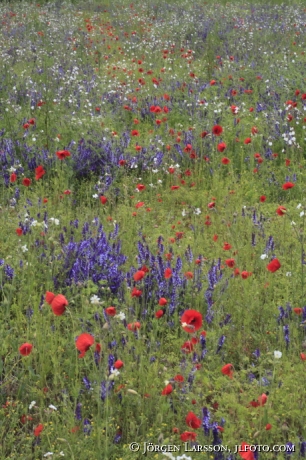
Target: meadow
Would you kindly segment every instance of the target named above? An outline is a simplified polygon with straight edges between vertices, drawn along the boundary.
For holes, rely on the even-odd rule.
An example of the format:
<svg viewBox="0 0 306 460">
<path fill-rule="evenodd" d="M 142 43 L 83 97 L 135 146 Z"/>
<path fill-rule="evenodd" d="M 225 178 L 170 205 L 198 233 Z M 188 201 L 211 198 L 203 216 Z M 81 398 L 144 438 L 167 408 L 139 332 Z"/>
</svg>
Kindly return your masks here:
<svg viewBox="0 0 306 460">
<path fill-rule="evenodd" d="M 149 0 L 103 2 L 82 0 L 62 2 L 0 2 L 0 56 L 0 459 L 136 460 L 142 458 L 181 460 L 209 459 L 218 460 L 294 460 L 306 457 L 305 367 L 306 363 L 305 241 L 306 183 L 306 10 L 304 2 L 223 1 Z"/>
</svg>

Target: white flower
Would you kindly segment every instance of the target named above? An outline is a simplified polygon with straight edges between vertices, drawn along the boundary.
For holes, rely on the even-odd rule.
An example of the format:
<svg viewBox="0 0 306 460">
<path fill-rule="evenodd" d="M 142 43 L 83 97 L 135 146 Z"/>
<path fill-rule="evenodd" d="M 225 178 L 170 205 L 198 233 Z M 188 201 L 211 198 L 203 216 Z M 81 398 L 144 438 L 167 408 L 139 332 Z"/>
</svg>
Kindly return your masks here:
<svg viewBox="0 0 306 460">
<path fill-rule="evenodd" d="M 296 224 L 293 220 L 291 223 L 292 226 L 295 226 Z"/>
<path fill-rule="evenodd" d="M 297 209 L 300 209 L 302 205 L 300 202 L 297 206 Z"/>
<path fill-rule="evenodd" d="M 305 213 L 303 212 L 305 211 L 301 211 L 300 213 L 300 217 L 303 217 Z"/>
<path fill-rule="evenodd" d="M 44 457 L 51 457 L 53 454 L 53 452 L 46 452 L 48 453 L 44 454 Z"/>
<path fill-rule="evenodd" d="M 23 252 L 27 252 L 28 250 L 27 245 L 23 245 L 25 246 L 21 246 L 22 253 Z"/>
<path fill-rule="evenodd" d="M 162 184 L 162 180 L 159 179 L 157 182 L 159 183 L 157 184 Z"/>
<path fill-rule="evenodd" d="M 275 350 L 274 353 L 274 358 L 276 359 L 280 359 L 282 356 L 282 352 Z"/>
<path fill-rule="evenodd" d="M 49 405 L 49 408 L 53 410 L 57 411 L 57 409 L 54 405 L 50 404 L 52 405 Z"/>
<path fill-rule="evenodd" d="M 196 208 L 194 212 L 194 214 L 199 215 L 201 214 L 201 212 L 200 208 Z"/>
<path fill-rule="evenodd" d="M 185 217 L 186 216 L 186 212 L 184 208 L 182 211 L 182 216 Z"/>
<path fill-rule="evenodd" d="M 36 402 L 36 401 L 33 400 L 30 404 L 29 406 L 29 410 L 30 410 L 35 406 Z"/>
<path fill-rule="evenodd" d="M 122 312 L 118 313 L 118 314 L 113 317 L 115 318 L 119 318 L 117 319 L 124 320 L 125 318 L 125 314 Z"/>
<path fill-rule="evenodd" d="M 289 277 L 293 274 L 290 272 L 286 272 L 286 276 Z"/>
<path fill-rule="evenodd" d="M 153 174 L 154 173 L 158 173 L 158 170 L 156 169 L 152 169 Z"/>
<path fill-rule="evenodd" d="M 54 223 L 54 224 L 58 226 L 60 223 L 59 219 L 53 218 L 53 217 L 49 219 L 50 221 Z"/>
<path fill-rule="evenodd" d="M 100 303 L 100 298 L 96 295 L 94 295 L 90 298 L 91 304 L 95 305 L 99 305 Z"/>
<path fill-rule="evenodd" d="M 267 254 L 263 254 L 259 257 L 263 260 L 265 259 L 269 256 Z"/>
<path fill-rule="evenodd" d="M 64 452 L 62 451 L 58 454 L 61 456 L 65 456 Z"/>
<path fill-rule="evenodd" d="M 33 227 L 37 226 L 38 223 L 37 220 L 33 220 L 31 223 L 31 226 L 35 226 Z"/>
<path fill-rule="evenodd" d="M 98 198 L 98 194 L 96 194 L 92 195 L 93 198 L 96 199 Z"/>
</svg>

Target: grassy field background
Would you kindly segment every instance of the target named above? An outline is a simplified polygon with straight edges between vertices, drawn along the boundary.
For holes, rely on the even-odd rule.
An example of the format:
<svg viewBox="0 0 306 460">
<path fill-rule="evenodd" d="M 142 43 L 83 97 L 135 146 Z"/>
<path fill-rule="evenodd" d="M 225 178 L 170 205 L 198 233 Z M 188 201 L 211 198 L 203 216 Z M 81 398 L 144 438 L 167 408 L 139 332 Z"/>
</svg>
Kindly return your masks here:
<svg viewBox="0 0 306 460">
<path fill-rule="evenodd" d="M 304 3 L 200 1 L 138 2 L 1 2 L 0 7 L 0 334 L 1 338 L 0 381 L 0 458 L 26 460 L 63 457 L 82 460 L 155 458 L 232 460 L 297 459 L 306 457 L 305 406 L 304 388 L 306 355 L 305 256 L 305 196 L 306 58 L 305 51 L 306 9 Z M 212 446 L 210 452 L 201 451 L 201 446 Z"/>
</svg>

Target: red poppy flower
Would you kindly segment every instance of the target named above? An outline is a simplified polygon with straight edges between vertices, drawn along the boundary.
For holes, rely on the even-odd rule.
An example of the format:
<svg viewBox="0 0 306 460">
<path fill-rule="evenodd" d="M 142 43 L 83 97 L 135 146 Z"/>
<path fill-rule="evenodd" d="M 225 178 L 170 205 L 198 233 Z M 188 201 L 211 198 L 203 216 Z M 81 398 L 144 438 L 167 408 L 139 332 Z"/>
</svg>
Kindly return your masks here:
<svg viewBox="0 0 306 460">
<path fill-rule="evenodd" d="M 192 428 L 195 429 L 197 429 L 201 427 L 202 423 L 201 419 L 198 418 L 194 413 L 190 411 L 187 415 L 185 420 L 187 425 Z"/>
<path fill-rule="evenodd" d="M 273 273 L 278 270 L 281 266 L 281 265 L 278 259 L 276 258 L 274 259 L 268 264 L 266 268 L 271 272 Z"/>
<path fill-rule="evenodd" d="M 54 314 L 57 316 L 61 316 L 65 311 L 66 307 L 68 304 L 68 302 L 66 298 L 61 294 L 59 294 L 55 296 L 50 304 Z"/>
<path fill-rule="evenodd" d="M 139 131 L 137 130 L 132 130 L 131 133 L 132 136 L 139 136 Z"/>
<path fill-rule="evenodd" d="M 282 185 L 282 189 L 285 190 L 287 190 L 292 188 L 296 185 L 291 182 L 286 182 L 286 183 Z"/>
<path fill-rule="evenodd" d="M 223 130 L 223 128 L 219 125 L 215 125 L 214 127 L 213 125 L 212 132 L 215 136 L 220 136 L 222 134 Z"/>
<path fill-rule="evenodd" d="M 116 314 L 116 308 L 112 306 L 109 306 L 111 307 L 108 307 L 105 309 L 105 313 L 109 316 L 115 316 Z"/>
<path fill-rule="evenodd" d="M 233 377 L 233 365 L 231 364 L 227 364 L 222 367 L 221 372 L 225 375 L 227 375 L 231 380 Z"/>
<path fill-rule="evenodd" d="M 30 125 L 29 123 L 25 123 L 24 125 L 23 123 L 23 128 L 26 129 L 27 129 L 31 126 Z"/>
<path fill-rule="evenodd" d="M 164 395 L 168 395 L 172 393 L 173 389 L 172 385 L 170 384 L 169 384 L 162 390 L 161 394 Z"/>
<path fill-rule="evenodd" d="M 214 234 L 213 238 L 214 239 L 212 240 L 216 242 L 218 239 L 218 235 L 216 234 Z"/>
<path fill-rule="evenodd" d="M 222 152 L 226 149 L 227 145 L 223 142 L 219 143 L 217 146 L 217 150 L 220 152 Z"/>
<path fill-rule="evenodd" d="M 27 187 L 31 185 L 31 180 L 29 178 L 25 178 L 22 180 L 22 184 Z"/>
<path fill-rule="evenodd" d="M 244 144 L 250 144 L 252 142 L 251 138 L 247 138 L 244 140 Z"/>
<path fill-rule="evenodd" d="M 197 434 L 193 432 L 189 432 L 187 431 L 185 432 L 180 435 L 180 439 L 184 442 L 191 441 L 195 441 L 197 436 Z"/>
<path fill-rule="evenodd" d="M 44 166 L 40 165 L 36 168 L 35 169 L 35 180 L 39 180 L 46 172 L 43 167 Z"/>
<path fill-rule="evenodd" d="M 82 358 L 86 355 L 85 354 L 94 343 L 94 339 L 93 336 L 87 333 L 83 333 L 79 335 L 76 341 L 76 347 L 81 353 L 78 358 Z"/>
<path fill-rule="evenodd" d="M 179 374 L 175 376 L 174 379 L 175 381 L 180 382 L 184 382 L 184 377 L 181 375 Z"/>
<path fill-rule="evenodd" d="M 193 333 L 198 330 L 202 327 L 202 315 L 198 311 L 190 309 L 191 310 L 186 310 L 181 317 L 181 320 L 182 326 L 184 330 L 185 331 L 189 333 Z"/>
<path fill-rule="evenodd" d="M 247 271 L 243 271 L 242 270 L 241 275 L 243 279 L 247 279 L 251 274 L 252 273 Z"/>
<path fill-rule="evenodd" d="M 114 364 L 114 367 L 117 369 L 119 369 L 124 366 L 124 364 L 121 360 L 117 360 Z"/>
<path fill-rule="evenodd" d="M 306 354 L 302 353 L 300 353 L 300 357 L 304 362 L 306 359 Z"/>
<path fill-rule="evenodd" d="M 290 165 L 291 161 L 288 159 L 285 160 L 285 165 L 288 166 Z"/>
<path fill-rule="evenodd" d="M 140 297 L 142 295 L 142 291 L 135 288 L 133 288 L 131 295 L 133 297 Z"/>
<path fill-rule="evenodd" d="M 139 184 L 135 187 L 140 191 L 146 190 L 144 189 L 146 188 L 145 185 L 141 184 Z"/>
<path fill-rule="evenodd" d="M 267 425 L 266 423 L 265 430 L 269 431 L 267 430 L 270 430 L 272 427 L 272 425 L 268 423 Z"/>
<path fill-rule="evenodd" d="M 225 260 L 225 262 L 228 267 L 233 268 L 235 264 L 235 260 L 231 258 L 232 259 L 229 259 Z"/>
<path fill-rule="evenodd" d="M 166 268 L 166 270 L 164 272 L 164 278 L 167 279 L 171 278 L 172 274 L 172 272 L 171 268 Z"/>
<path fill-rule="evenodd" d="M 266 200 L 266 196 L 262 195 L 261 197 L 260 195 L 260 202 L 265 202 Z"/>
<path fill-rule="evenodd" d="M 174 186 L 171 186 L 171 190 L 178 190 L 180 187 L 176 185 L 172 185 Z"/>
<path fill-rule="evenodd" d="M 229 164 L 230 163 L 230 159 L 226 157 L 224 157 L 221 159 L 221 163 L 225 165 Z"/>
<path fill-rule="evenodd" d="M 232 246 L 230 244 L 226 242 L 225 242 L 223 246 L 223 250 L 230 250 Z"/>
<path fill-rule="evenodd" d="M 16 231 L 17 235 L 20 236 L 23 234 L 23 230 L 21 228 L 17 228 Z"/>
<path fill-rule="evenodd" d="M 260 406 L 264 406 L 266 403 L 268 398 L 266 394 L 264 393 L 258 397 L 258 402 Z"/>
<path fill-rule="evenodd" d="M 164 306 L 167 305 L 168 302 L 167 299 L 166 299 L 162 297 L 163 298 L 160 298 L 158 303 L 159 303 L 160 306 Z"/>
<path fill-rule="evenodd" d="M 127 161 L 122 159 L 123 160 L 119 160 L 119 166 L 123 166 L 126 165 Z"/>
<path fill-rule="evenodd" d="M 193 351 L 194 347 L 192 342 L 191 341 L 187 341 L 181 346 L 181 350 L 185 353 L 191 353 Z"/>
<path fill-rule="evenodd" d="M 139 281 L 143 279 L 145 275 L 145 272 L 141 270 L 137 271 L 133 276 L 133 277 L 135 281 Z"/>
<path fill-rule="evenodd" d="M 34 430 L 34 436 L 38 437 L 43 430 L 44 429 L 44 425 L 43 424 L 39 424 Z"/>
<path fill-rule="evenodd" d="M 107 201 L 108 201 L 106 197 L 102 195 L 101 197 L 100 195 L 100 201 L 103 205 L 107 203 Z"/>
<path fill-rule="evenodd" d="M 303 309 L 301 308 L 295 307 L 297 308 L 293 308 L 294 313 L 298 315 L 301 315 L 303 311 Z"/>
<path fill-rule="evenodd" d="M 247 443 L 243 442 L 240 446 L 238 450 L 238 452 L 240 456 L 243 460 L 255 460 L 255 458 L 253 452 L 249 450 L 250 448 L 250 447 Z"/>
<path fill-rule="evenodd" d="M 164 315 L 164 311 L 161 309 L 155 312 L 155 316 L 158 320 L 160 318 Z"/>
<path fill-rule="evenodd" d="M 136 331 L 139 329 L 140 329 L 141 325 L 140 322 L 136 322 L 132 323 L 129 323 L 127 326 L 128 330 L 135 332 Z"/>
<path fill-rule="evenodd" d="M 194 278 L 193 277 L 193 273 L 189 271 L 188 271 L 184 273 L 185 278 L 190 279 Z"/>
<path fill-rule="evenodd" d="M 283 206 L 279 206 L 276 211 L 277 214 L 281 216 L 285 214 L 286 214 L 286 208 Z"/>
<path fill-rule="evenodd" d="M 135 206 L 136 210 L 137 209 L 144 206 L 144 202 L 138 202 Z"/>
<path fill-rule="evenodd" d="M 61 160 L 64 160 L 65 158 L 70 156 L 71 155 L 69 151 L 65 150 L 61 150 L 56 152 L 57 157 Z"/>
<path fill-rule="evenodd" d="M 55 297 L 55 294 L 49 291 L 47 291 L 45 295 L 45 300 L 50 306 L 52 302 Z"/>
<path fill-rule="evenodd" d="M 26 356 L 27 356 L 31 353 L 33 346 L 33 345 L 29 343 L 25 343 L 23 344 L 19 347 L 19 351 L 21 355 Z"/>
<path fill-rule="evenodd" d="M 17 178 L 17 175 L 14 173 L 13 172 L 10 176 L 10 183 L 12 183 L 16 182 Z"/>
</svg>

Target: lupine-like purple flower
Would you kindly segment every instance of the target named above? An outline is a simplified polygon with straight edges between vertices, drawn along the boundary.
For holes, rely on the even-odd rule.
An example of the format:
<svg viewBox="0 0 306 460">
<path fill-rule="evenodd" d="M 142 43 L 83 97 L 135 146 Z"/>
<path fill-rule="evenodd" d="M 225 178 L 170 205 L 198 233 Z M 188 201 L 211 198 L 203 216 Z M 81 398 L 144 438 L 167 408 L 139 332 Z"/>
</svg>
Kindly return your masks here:
<svg viewBox="0 0 306 460">
<path fill-rule="evenodd" d="M 210 413 L 206 407 L 205 406 L 202 410 L 202 417 L 203 415 L 202 422 L 202 426 L 204 430 L 204 433 L 207 437 L 210 433 L 210 427 L 211 429 L 210 422 Z"/>
<path fill-rule="evenodd" d="M 223 345 L 225 341 L 226 337 L 227 336 L 223 335 L 219 338 L 218 345 L 217 349 L 216 354 L 218 354 L 223 346 Z"/>
<path fill-rule="evenodd" d="M 75 418 L 78 420 L 82 420 L 82 416 L 81 409 L 82 405 L 81 403 L 77 403 L 75 411 Z"/>
<path fill-rule="evenodd" d="M 90 420 L 85 418 L 83 422 L 83 431 L 85 435 L 90 435 L 91 431 L 91 424 Z"/>
<path fill-rule="evenodd" d="M 284 325 L 283 327 L 285 342 L 286 340 L 286 348 L 290 347 L 289 346 L 290 339 L 289 334 L 289 327 L 288 325 Z"/>
<path fill-rule="evenodd" d="M 91 389 L 91 384 L 89 380 L 85 375 L 83 378 L 83 382 L 85 386 L 86 389 L 89 390 Z"/>
</svg>

